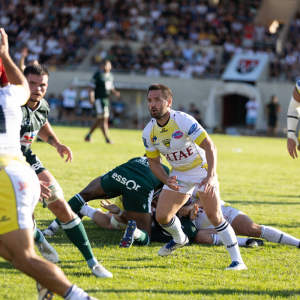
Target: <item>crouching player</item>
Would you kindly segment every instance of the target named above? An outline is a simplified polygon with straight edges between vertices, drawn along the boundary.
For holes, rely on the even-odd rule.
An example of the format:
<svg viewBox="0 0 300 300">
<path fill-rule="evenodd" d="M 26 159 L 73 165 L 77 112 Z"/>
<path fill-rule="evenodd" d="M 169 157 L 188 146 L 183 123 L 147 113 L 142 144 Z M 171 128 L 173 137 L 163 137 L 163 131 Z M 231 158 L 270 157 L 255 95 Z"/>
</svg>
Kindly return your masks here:
<svg viewBox="0 0 300 300">
<path fill-rule="evenodd" d="M 37 256 L 34 250 L 33 237 L 32 214 L 40 196 L 40 187 L 38 179 L 34 172 L 26 162 L 20 150 L 19 135 L 22 118 L 22 114 L 20 106 L 26 102 L 30 94 L 27 81 L 10 57 L 8 49 L 8 39 L 4 29 L 0 28 L 0 37 L 2 37 L 0 44 L 0 55 L 7 73 L 8 78 L 11 84 L 1 89 L 0 90 L 0 207 L 0 256 L 9 261 L 18 269 L 38 282 L 39 299 L 44 300 L 49 300 L 53 299 L 53 291 L 68 300 L 81 300 L 96 299 L 91 297 L 81 289 L 71 283 L 66 277 L 60 268 L 53 264 Z"/>
<path fill-rule="evenodd" d="M 221 204 L 222 211 L 224 218 L 232 227 L 237 235 L 243 236 L 254 237 L 254 238 L 247 238 L 237 237 L 237 239 L 239 246 L 246 246 L 250 247 L 263 245 L 264 241 L 256 238 L 262 238 L 270 242 L 294 246 L 300 248 L 300 240 L 271 226 L 259 225 L 253 222 L 250 217 L 241 211 L 230 206 L 231 205 L 222 201 Z M 190 204 L 180 209 L 179 214 L 185 216 L 190 215 L 191 219 L 195 220 L 195 222 L 198 232 L 195 238 L 194 242 L 200 244 L 204 244 L 223 245 L 222 241 L 204 212 L 201 201 L 197 196 L 196 193 L 193 193 L 192 201 L 195 200 Z"/>
<path fill-rule="evenodd" d="M 69 205 L 75 213 L 79 213 L 83 207 L 82 213 L 88 216 L 101 227 L 125 230 L 127 221 L 128 225 L 138 227 L 135 231 L 134 238 L 135 243 L 142 245 L 146 245 L 149 243 L 151 234 L 151 203 L 155 190 L 160 188 L 164 185 L 160 180 L 156 178 L 150 169 L 147 157 L 137 157 L 130 160 L 126 163 L 119 166 L 105 174 L 95 179 L 85 188 L 68 201 Z M 118 210 L 118 216 L 106 217 L 100 212 L 98 212 L 93 208 L 84 204 L 89 201 L 97 199 L 110 199 L 121 195 L 123 196 L 124 210 Z M 44 232 L 45 235 L 53 235 L 61 225 L 57 218 Z M 123 237 L 121 244 L 125 247 L 133 242 L 132 236 Z M 164 165 L 161 165 L 167 174 L 170 170 Z"/>
</svg>

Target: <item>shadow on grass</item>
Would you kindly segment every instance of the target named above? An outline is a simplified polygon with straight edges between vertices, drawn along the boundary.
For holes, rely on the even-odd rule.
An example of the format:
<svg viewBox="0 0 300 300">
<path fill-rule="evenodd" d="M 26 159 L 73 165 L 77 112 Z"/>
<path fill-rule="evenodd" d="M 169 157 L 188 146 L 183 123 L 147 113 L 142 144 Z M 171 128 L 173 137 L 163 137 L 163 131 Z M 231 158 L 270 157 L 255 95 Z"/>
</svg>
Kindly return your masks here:
<svg viewBox="0 0 300 300">
<path fill-rule="evenodd" d="M 261 295 L 262 297 L 267 296 L 272 297 L 289 297 L 295 295 L 299 295 L 300 290 L 290 291 L 283 290 L 273 291 L 246 290 L 222 289 L 209 289 L 189 290 L 185 291 L 179 290 L 161 290 L 147 289 L 143 290 L 137 289 L 138 290 L 128 289 L 105 289 L 100 291 L 103 293 L 140 293 L 165 294 L 190 295 L 190 296 L 195 295 L 231 295 L 236 297 L 238 295 Z M 99 290 L 90 289 L 85 292 L 92 293 L 99 293 Z"/>
<path fill-rule="evenodd" d="M 279 202 L 261 201 L 254 201 L 250 200 L 240 201 L 227 199 L 226 202 L 230 203 L 233 207 L 235 205 L 233 204 L 251 205 L 259 206 L 260 205 L 300 205 L 300 201 L 299 203 L 295 202 Z M 290 196 L 288 197 L 292 197 L 294 196 Z M 277 197 L 279 197 L 278 195 Z M 297 197 L 299 197 L 298 195 Z"/>
</svg>

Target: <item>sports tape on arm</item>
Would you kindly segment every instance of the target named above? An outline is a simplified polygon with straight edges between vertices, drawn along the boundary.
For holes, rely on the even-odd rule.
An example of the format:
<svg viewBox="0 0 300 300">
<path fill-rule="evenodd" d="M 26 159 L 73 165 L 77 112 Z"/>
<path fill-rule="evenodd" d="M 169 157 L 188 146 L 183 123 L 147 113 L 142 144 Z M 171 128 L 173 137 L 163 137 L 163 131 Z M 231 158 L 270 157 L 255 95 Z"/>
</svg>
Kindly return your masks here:
<svg viewBox="0 0 300 300">
<path fill-rule="evenodd" d="M 292 95 L 288 109 L 287 118 L 287 137 L 294 140 L 295 141 L 297 146 L 299 145 L 299 142 L 295 134 L 300 114 L 300 103 L 295 100 L 293 96 Z"/>
</svg>

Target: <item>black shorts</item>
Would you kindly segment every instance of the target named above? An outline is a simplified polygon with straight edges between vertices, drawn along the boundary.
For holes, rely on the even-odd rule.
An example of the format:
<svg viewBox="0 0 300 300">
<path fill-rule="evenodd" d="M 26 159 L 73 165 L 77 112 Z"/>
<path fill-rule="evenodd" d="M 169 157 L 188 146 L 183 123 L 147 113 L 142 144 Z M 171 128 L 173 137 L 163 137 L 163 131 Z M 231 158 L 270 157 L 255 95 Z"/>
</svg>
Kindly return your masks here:
<svg viewBox="0 0 300 300">
<path fill-rule="evenodd" d="M 64 111 L 68 112 L 66 113 L 70 113 L 74 112 L 74 109 L 76 108 L 72 107 L 63 107 Z"/>
<path fill-rule="evenodd" d="M 270 117 L 268 122 L 268 126 L 271 127 L 276 127 L 277 123 L 277 117 Z"/>
<path fill-rule="evenodd" d="M 159 242 L 166 243 L 170 242 L 173 238 L 169 233 L 162 229 L 162 228 L 158 223 L 155 218 L 155 214 L 154 212 L 153 218 L 155 226 L 151 228 L 151 241 L 155 242 Z M 192 243 L 198 231 L 194 222 L 188 217 L 182 217 L 178 220 L 180 220 L 182 229 L 189 239 L 190 242 Z"/>
<path fill-rule="evenodd" d="M 26 161 L 27 162 L 28 162 L 33 170 L 34 170 L 37 175 L 42 172 L 46 170 L 47 170 L 42 164 L 39 158 L 34 154 L 33 154 L 31 149 L 30 149 L 23 153 L 24 157 L 25 155 Z"/>
<path fill-rule="evenodd" d="M 149 183 L 139 174 L 130 169 L 123 166 L 120 166 L 101 176 L 100 180 L 101 186 L 110 198 L 113 198 L 122 195 L 123 197 L 123 201 L 124 209 L 129 211 L 143 213 L 151 213 L 151 206 L 152 198 L 154 191 L 154 187 L 149 187 Z"/>
</svg>

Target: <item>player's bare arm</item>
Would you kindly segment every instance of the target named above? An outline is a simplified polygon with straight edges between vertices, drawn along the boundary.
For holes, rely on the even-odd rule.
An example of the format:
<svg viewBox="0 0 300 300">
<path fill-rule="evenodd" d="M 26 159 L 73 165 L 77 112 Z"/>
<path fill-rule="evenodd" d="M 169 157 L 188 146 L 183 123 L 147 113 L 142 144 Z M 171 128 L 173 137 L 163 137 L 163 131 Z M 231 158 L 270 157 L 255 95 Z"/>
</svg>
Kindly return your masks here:
<svg viewBox="0 0 300 300">
<path fill-rule="evenodd" d="M 94 104 L 95 100 L 95 95 L 94 88 L 90 86 L 89 88 L 88 86 L 88 90 L 89 100 L 91 104 Z"/>
<path fill-rule="evenodd" d="M 23 74 L 13 62 L 9 54 L 8 37 L 3 28 L 0 28 L 0 33 L 2 37 L 1 39 L 0 50 L 0 56 L 2 60 L 7 76 L 8 77 L 11 84 L 17 85 L 21 85 L 24 89 L 24 98 L 28 99 L 30 95 L 30 93 L 27 81 Z"/>
<path fill-rule="evenodd" d="M 296 88 L 296 86 L 293 91 L 293 94 L 289 105 L 287 117 L 287 131 L 288 129 L 287 135 L 288 139 L 287 140 L 287 148 L 290 155 L 293 159 L 298 158 L 296 147 L 298 148 L 298 151 L 300 151 L 299 142 L 297 137 L 295 133 L 299 118 L 300 114 L 300 95 Z"/>
<path fill-rule="evenodd" d="M 217 155 L 216 148 L 209 136 L 207 136 L 201 143 L 199 146 L 203 149 L 205 150 L 208 168 L 207 173 L 207 177 L 204 179 L 202 181 L 199 185 L 200 188 L 203 184 L 204 186 L 204 194 L 206 194 L 210 191 L 211 191 L 213 196 L 214 192 L 214 184 L 216 175 Z"/>
<path fill-rule="evenodd" d="M 171 176 L 169 177 L 167 173 L 161 164 L 161 159 L 159 155 L 158 157 L 152 158 L 148 158 L 149 165 L 151 170 L 157 178 L 165 184 L 169 186 L 168 187 L 176 191 L 178 191 L 181 189 L 180 188 L 177 184 L 176 176 Z"/>
<path fill-rule="evenodd" d="M 53 130 L 50 124 L 47 119 L 47 121 L 44 126 L 40 129 L 39 133 L 38 133 L 41 138 L 52 146 L 56 148 L 61 157 L 64 158 L 64 155 L 67 155 L 67 159 L 64 161 L 66 162 L 70 161 L 71 163 L 73 160 L 73 156 L 72 152 L 70 148 L 60 143 L 59 139 L 58 139 Z"/>
<path fill-rule="evenodd" d="M 121 94 L 120 92 L 113 88 L 111 91 L 117 98 L 119 98 Z"/>
</svg>

